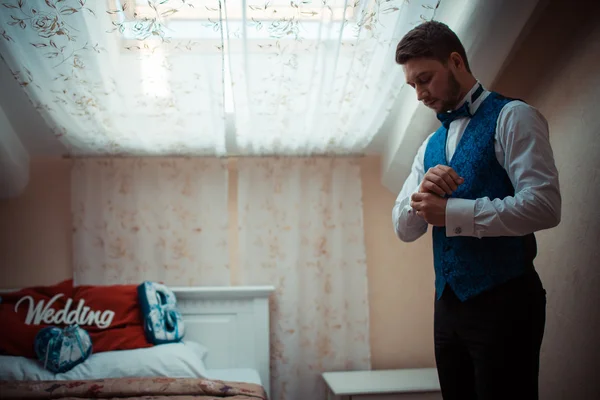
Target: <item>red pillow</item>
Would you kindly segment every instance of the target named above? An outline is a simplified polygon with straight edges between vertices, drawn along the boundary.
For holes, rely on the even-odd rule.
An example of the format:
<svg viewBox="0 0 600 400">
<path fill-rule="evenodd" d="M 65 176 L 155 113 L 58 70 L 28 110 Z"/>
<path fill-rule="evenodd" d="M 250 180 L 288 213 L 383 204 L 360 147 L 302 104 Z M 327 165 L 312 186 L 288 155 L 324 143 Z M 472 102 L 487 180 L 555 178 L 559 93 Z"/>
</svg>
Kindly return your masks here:
<svg viewBox="0 0 600 400">
<path fill-rule="evenodd" d="M 93 353 L 151 347 L 151 343 L 147 342 L 143 326 L 143 320 L 137 294 L 137 285 L 87 286 L 73 287 L 73 280 L 68 280 L 55 285 L 25 288 L 16 292 L 0 294 L 0 317 L 3 327 L 0 331 L 0 354 L 36 358 L 34 347 L 35 336 L 43 328 L 49 326 L 64 327 L 75 323 L 87 331 L 92 339 Z"/>
<path fill-rule="evenodd" d="M 34 347 L 35 336 L 43 328 L 49 326 L 64 326 L 64 319 L 69 317 L 65 309 L 68 301 L 73 297 L 73 280 L 66 280 L 55 285 L 49 286 L 41 286 L 25 288 L 15 292 L 5 293 L 0 293 L 0 321 L 2 321 L 2 329 L 0 329 L 0 354 L 36 358 Z"/>
<path fill-rule="evenodd" d="M 78 286 L 74 288 L 74 304 L 82 304 L 91 311 L 84 315 L 86 324 L 81 326 L 90 334 L 94 353 L 118 350 L 125 350 L 150 347 L 153 345 L 146 340 L 143 325 L 143 320 L 137 294 L 137 285 L 114 285 L 110 286 Z"/>
</svg>

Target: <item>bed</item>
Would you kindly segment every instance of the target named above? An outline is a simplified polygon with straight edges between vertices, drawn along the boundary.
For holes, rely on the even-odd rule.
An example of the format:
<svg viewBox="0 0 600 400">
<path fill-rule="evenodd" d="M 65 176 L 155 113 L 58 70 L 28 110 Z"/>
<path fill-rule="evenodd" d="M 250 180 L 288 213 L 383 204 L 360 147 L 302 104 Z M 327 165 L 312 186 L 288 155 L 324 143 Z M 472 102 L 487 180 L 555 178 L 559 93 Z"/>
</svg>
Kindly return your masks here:
<svg viewBox="0 0 600 400">
<path fill-rule="evenodd" d="M 220 398 L 268 400 L 270 394 L 269 313 L 269 297 L 275 288 L 268 286 L 231 286 L 227 287 L 171 287 L 177 298 L 177 305 L 183 316 L 186 332 L 183 342 L 159 345 L 149 348 L 106 352 L 93 354 L 84 362 L 66 373 L 54 374 L 41 368 L 36 360 L 20 357 L 0 356 L 0 398 L 118 398 L 216 399 Z"/>
</svg>

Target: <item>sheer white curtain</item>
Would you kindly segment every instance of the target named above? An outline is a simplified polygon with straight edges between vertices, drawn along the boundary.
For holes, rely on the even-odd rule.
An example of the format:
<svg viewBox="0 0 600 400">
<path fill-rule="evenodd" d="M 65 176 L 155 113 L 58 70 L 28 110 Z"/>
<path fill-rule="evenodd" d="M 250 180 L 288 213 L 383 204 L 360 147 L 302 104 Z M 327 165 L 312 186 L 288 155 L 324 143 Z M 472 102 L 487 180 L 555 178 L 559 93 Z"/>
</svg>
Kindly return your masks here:
<svg viewBox="0 0 600 400">
<path fill-rule="evenodd" d="M 220 30 L 214 31 L 212 24 L 169 19 L 192 8 L 185 1 L 83 0 L 3 0 L 0 6 L 0 54 L 36 107 L 72 154 L 184 155 L 223 154 L 225 150 L 224 121 L 222 36 Z M 219 10 L 219 0 L 203 0 L 203 6 Z"/>
<path fill-rule="evenodd" d="M 99 0 L 4 0 L 0 5 L 0 54 L 34 104 L 72 154 L 185 155 L 221 155 L 227 153 L 246 155 L 294 155 L 352 153 L 363 152 L 381 127 L 403 85 L 402 70 L 394 61 L 395 46 L 405 32 L 423 20 L 431 19 L 440 0 Z M 233 117 L 232 131 L 227 136 L 225 118 L 229 112 Z"/>
<path fill-rule="evenodd" d="M 188 158 L 125 158 L 120 159 L 95 159 L 75 160 L 72 171 L 72 197 L 74 265 L 74 279 L 77 284 L 137 284 L 145 280 L 161 281 L 168 285 L 230 285 L 228 237 L 227 166 L 219 159 Z"/>
<path fill-rule="evenodd" d="M 243 284 L 267 284 L 276 286 L 276 292 L 271 301 L 271 365 L 273 398 L 280 400 L 306 399 L 317 400 L 324 398 L 325 390 L 320 373 L 327 370 L 370 369 L 370 354 L 366 259 L 364 237 L 360 169 L 357 161 L 349 159 L 305 158 L 270 159 L 248 158 L 239 161 L 238 206 L 239 217 L 240 271 Z"/>
<path fill-rule="evenodd" d="M 233 84 L 232 89 L 235 108 L 236 134 L 238 149 L 241 154 L 279 155 L 355 153 L 363 152 L 376 134 L 387 116 L 404 82 L 401 68 L 395 62 L 395 50 L 398 42 L 405 33 L 423 20 L 432 19 L 439 0 L 326 0 L 322 1 L 278 0 L 227 0 L 226 5 L 229 65 Z"/>
</svg>

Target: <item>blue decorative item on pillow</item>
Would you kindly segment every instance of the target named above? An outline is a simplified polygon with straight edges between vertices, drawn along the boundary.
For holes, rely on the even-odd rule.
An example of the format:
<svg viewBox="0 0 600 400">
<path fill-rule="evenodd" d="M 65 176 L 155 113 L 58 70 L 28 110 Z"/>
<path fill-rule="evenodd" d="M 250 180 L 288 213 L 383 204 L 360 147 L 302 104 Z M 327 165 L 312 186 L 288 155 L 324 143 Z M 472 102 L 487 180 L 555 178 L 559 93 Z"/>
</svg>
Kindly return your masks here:
<svg viewBox="0 0 600 400">
<path fill-rule="evenodd" d="M 181 313 L 177 310 L 177 303 L 175 295 L 172 291 L 162 284 L 147 281 L 138 286 L 138 295 L 142 313 L 144 320 L 144 328 L 147 340 L 154 344 L 160 344 L 176 342 L 181 340 L 185 333 L 185 328 Z"/>
<path fill-rule="evenodd" d="M 61 373 L 66 372 L 87 359 L 92 354 L 92 342 L 88 333 L 77 325 L 72 325 L 63 329 L 53 326 L 43 328 L 37 333 L 34 345 L 36 354 L 38 358 L 43 364 L 46 369 L 55 373 Z"/>
</svg>

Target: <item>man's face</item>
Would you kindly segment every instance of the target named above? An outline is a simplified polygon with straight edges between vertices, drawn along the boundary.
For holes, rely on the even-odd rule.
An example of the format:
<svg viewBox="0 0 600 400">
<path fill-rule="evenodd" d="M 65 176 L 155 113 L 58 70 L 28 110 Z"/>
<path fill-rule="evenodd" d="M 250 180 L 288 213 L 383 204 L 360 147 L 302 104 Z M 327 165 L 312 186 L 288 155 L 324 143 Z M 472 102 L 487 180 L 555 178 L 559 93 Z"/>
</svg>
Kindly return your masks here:
<svg viewBox="0 0 600 400">
<path fill-rule="evenodd" d="M 415 89 L 417 94 L 417 99 L 422 102 L 426 106 L 438 113 L 444 112 L 454 109 L 460 100 L 460 85 L 450 67 L 445 65 L 435 59 L 416 58 L 408 61 L 403 65 L 403 68 L 407 83 Z"/>
</svg>

